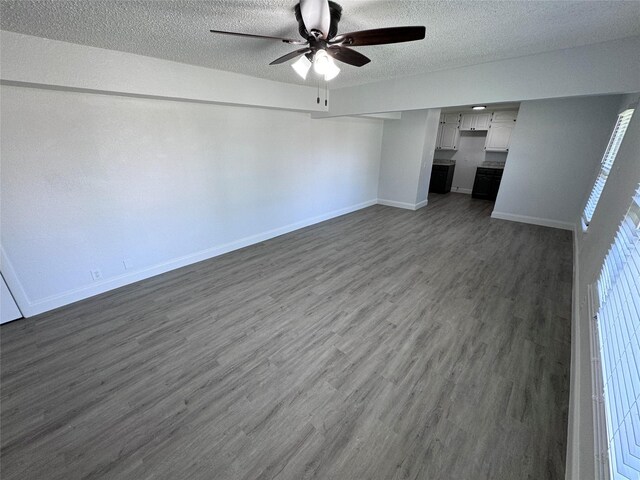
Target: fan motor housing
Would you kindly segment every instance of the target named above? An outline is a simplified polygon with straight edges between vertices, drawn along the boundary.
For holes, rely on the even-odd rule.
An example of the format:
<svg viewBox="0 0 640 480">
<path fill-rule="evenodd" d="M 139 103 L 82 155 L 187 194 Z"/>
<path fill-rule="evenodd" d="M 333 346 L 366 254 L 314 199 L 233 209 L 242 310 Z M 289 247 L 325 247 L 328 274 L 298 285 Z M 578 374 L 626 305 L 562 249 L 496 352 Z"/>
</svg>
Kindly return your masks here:
<svg viewBox="0 0 640 480">
<path fill-rule="evenodd" d="M 330 21 L 330 25 L 327 39 L 330 39 L 336 36 L 338 31 L 338 24 L 341 18 L 342 11 L 342 7 L 338 4 L 332 1 L 329 1 Z M 311 32 L 307 31 L 302 17 L 300 4 L 298 3 L 294 8 L 295 16 L 299 26 L 299 33 L 304 39 L 318 38 L 322 35 L 321 32 Z"/>
</svg>

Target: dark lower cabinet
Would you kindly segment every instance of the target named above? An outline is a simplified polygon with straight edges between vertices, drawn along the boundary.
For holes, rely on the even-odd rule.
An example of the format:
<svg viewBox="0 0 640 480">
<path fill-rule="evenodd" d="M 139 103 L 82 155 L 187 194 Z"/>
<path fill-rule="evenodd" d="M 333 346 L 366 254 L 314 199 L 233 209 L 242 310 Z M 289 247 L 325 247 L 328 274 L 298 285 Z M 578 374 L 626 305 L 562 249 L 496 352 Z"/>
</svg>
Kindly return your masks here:
<svg viewBox="0 0 640 480">
<path fill-rule="evenodd" d="M 440 193 L 448 193 L 451 189 L 455 166 L 455 164 L 449 165 L 441 165 L 433 164 L 429 188 L 429 192 Z"/>
<path fill-rule="evenodd" d="M 482 199 L 495 200 L 498 192 L 503 172 L 502 169 L 487 168 L 479 167 L 477 169 L 471 197 Z"/>
</svg>

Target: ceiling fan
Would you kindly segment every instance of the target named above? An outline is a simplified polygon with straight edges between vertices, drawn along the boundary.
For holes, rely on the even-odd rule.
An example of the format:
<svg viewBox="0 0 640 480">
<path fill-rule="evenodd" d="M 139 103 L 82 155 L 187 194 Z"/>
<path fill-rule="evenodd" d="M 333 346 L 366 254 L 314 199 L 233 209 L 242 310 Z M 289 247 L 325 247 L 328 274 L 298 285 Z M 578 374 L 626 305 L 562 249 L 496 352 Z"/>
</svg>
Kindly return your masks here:
<svg viewBox="0 0 640 480">
<path fill-rule="evenodd" d="M 357 31 L 338 35 L 338 23 L 342 15 L 342 7 L 333 1 L 323 0 L 301 0 L 294 9 L 302 40 L 262 35 L 214 30 L 209 32 L 222 34 L 281 41 L 288 44 L 301 45 L 299 49 L 282 56 L 270 63 L 270 65 L 280 64 L 298 57 L 302 57 L 291 66 L 305 80 L 312 65 L 315 71 L 327 81 L 336 77 L 340 70 L 333 60 L 360 67 L 370 62 L 369 58 L 350 47 L 399 43 L 425 39 L 425 26 L 406 26 Z"/>
</svg>

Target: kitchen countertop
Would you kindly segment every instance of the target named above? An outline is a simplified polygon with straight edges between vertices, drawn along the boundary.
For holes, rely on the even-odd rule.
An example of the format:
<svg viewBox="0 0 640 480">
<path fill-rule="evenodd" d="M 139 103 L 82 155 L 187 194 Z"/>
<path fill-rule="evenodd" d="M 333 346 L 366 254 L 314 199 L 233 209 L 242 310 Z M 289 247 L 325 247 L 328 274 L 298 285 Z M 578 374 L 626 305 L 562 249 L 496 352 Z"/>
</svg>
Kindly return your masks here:
<svg viewBox="0 0 640 480">
<path fill-rule="evenodd" d="M 501 169 L 501 170 L 505 168 L 505 163 L 503 162 L 498 162 L 486 161 L 479 165 L 479 167 L 484 168 Z"/>
<path fill-rule="evenodd" d="M 433 165 L 448 166 L 452 166 L 456 164 L 455 160 L 433 159 Z"/>
</svg>

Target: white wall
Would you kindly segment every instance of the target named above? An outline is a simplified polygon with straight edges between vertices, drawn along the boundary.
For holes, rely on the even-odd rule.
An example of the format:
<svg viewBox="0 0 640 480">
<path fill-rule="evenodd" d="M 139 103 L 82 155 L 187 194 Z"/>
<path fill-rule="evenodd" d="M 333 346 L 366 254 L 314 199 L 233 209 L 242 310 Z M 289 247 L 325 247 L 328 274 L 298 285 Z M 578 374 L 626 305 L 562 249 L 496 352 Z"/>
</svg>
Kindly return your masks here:
<svg viewBox="0 0 640 480">
<path fill-rule="evenodd" d="M 319 116 L 332 115 L 359 114 L 432 108 L 453 107 L 462 105 L 483 104 L 587 95 L 599 95 L 640 91 L 640 36 L 613 41 L 453 69 L 405 77 L 363 85 L 332 90 L 329 112 L 314 114 Z"/>
<path fill-rule="evenodd" d="M 572 331 L 571 395 L 570 403 L 566 479 L 571 480 L 594 479 L 593 418 L 593 405 L 591 385 L 591 361 L 589 324 L 591 315 L 587 307 L 587 287 L 596 281 L 604 258 L 610 246 L 616 231 L 630 204 L 633 193 L 640 182 L 640 111 L 636 110 L 629 126 L 609 177 L 587 232 L 583 233 L 580 226 L 576 230 L 574 290 L 574 309 Z M 638 101 L 638 94 L 624 96 L 619 103 L 617 110 L 622 112 L 630 104 Z M 596 165 L 591 168 L 591 173 L 594 178 L 600 166 Z M 616 119 L 610 119 L 609 134 Z M 583 204 L 587 201 L 585 195 Z"/>
<path fill-rule="evenodd" d="M 381 203 L 403 208 L 414 209 L 426 204 L 426 192 L 424 186 L 425 180 L 427 188 L 430 175 L 431 160 L 437 134 L 437 126 L 439 118 L 439 109 L 403 112 L 401 120 L 385 120 L 382 143 L 380 173 L 378 192 L 378 197 Z"/>
<path fill-rule="evenodd" d="M 609 138 L 620 100 L 620 96 L 608 96 L 559 99 L 523 102 L 520 108 L 503 177 L 493 213 L 494 217 L 562 228 L 573 229 L 584 199 L 593 182 L 593 171 L 600 161 Z"/>
<path fill-rule="evenodd" d="M 0 274 L 0 324 L 17 319 L 22 317 L 22 316 L 2 276 Z"/>
<path fill-rule="evenodd" d="M 421 168 L 419 176 L 418 187 L 416 198 L 416 205 L 423 206 L 427 204 L 428 194 L 431 172 L 433 161 L 433 154 L 437 141 L 438 127 L 440 119 L 440 109 L 428 109 L 425 124 L 425 128 L 422 152 Z"/>
<path fill-rule="evenodd" d="M 349 118 L 315 121 L 305 113 L 19 87 L 3 85 L 1 90 L 1 183 L 2 223 L 3 273 L 25 316 L 35 314 L 130 282 L 374 203 L 377 195 L 383 120 Z M 104 280 L 93 282 L 90 269 L 100 268 Z"/>
</svg>

